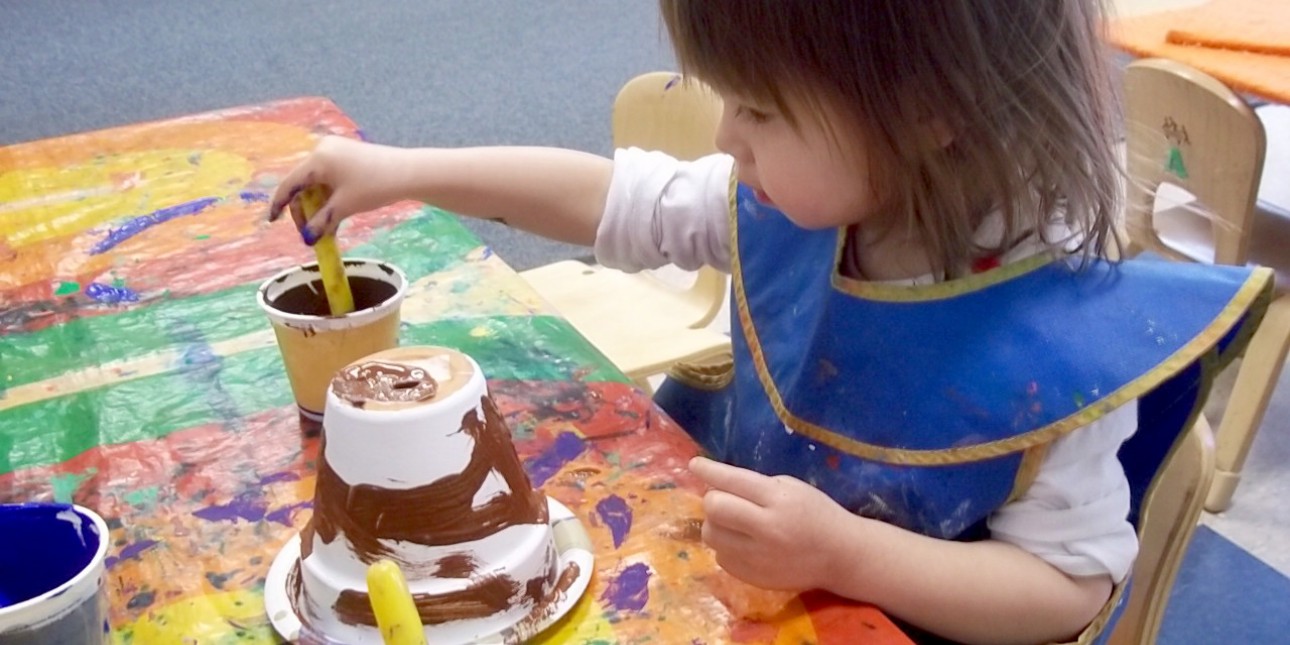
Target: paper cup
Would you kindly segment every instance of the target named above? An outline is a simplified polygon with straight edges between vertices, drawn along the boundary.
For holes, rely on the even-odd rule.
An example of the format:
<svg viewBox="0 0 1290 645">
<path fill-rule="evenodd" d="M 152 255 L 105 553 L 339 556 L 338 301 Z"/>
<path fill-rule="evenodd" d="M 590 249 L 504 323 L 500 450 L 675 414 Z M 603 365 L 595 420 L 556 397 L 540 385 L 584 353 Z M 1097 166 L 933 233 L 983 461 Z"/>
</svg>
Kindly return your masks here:
<svg viewBox="0 0 1290 645">
<path fill-rule="evenodd" d="M 0 506 L 0 587 L 0 645 L 42 645 L 52 643 L 106 643 L 108 639 L 107 607 L 104 583 L 106 554 L 109 541 L 107 527 L 103 519 L 86 508 L 65 504 L 17 504 Z"/>
<path fill-rule="evenodd" d="M 283 271 L 262 284 L 257 293 L 258 304 L 272 323 L 294 397 L 302 415 L 315 421 L 322 420 L 329 381 L 339 369 L 362 357 L 397 345 L 400 320 L 400 308 L 407 291 L 407 277 L 396 267 L 376 260 L 346 258 L 343 263 L 355 297 L 355 312 L 340 316 L 327 315 L 326 300 L 317 263 L 309 263 Z"/>
</svg>

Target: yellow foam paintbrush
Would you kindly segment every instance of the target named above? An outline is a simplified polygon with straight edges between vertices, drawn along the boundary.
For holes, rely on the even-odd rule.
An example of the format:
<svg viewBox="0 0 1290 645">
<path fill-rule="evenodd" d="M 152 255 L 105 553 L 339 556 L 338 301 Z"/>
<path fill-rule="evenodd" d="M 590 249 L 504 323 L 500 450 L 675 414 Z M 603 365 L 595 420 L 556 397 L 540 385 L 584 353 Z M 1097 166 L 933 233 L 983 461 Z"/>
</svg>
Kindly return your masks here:
<svg viewBox="0 0 1290 645">
<path fill-rule="evenodd" d="M 385 645 L 426 645 L 423 628 L 414 602 L 400 568 L 393 561 L 383 559 L 371 564 L 367 571 L 367 580 L 369 599 Z"/>
<path fill-rule="evenodd" d="M 326 234 L 315 243 L 314 248 L 331 315 L 337 316 L 352 312 L 355 308 L 353 298 L 334 234 Z M 320 186 L 311 186 L 300 193 L 300 204 L 305 220 L 309 221 L 326 202 L 327 196 L 325 189 Z"/>
</svg>

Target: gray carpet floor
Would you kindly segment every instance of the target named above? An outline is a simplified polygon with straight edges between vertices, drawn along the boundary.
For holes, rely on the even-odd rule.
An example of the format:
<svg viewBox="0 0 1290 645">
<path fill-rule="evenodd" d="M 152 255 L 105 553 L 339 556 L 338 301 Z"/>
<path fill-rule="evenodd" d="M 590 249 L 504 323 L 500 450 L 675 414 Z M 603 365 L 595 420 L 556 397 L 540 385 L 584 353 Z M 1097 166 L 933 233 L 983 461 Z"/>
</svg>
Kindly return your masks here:
<svg viewBox="0 0 1290 645">
<path fill-rule="evenodd" d="M 609 114 L 615 91 L 628 79 L 641 72 L 675 67 L 655 2 L 648 0 L 601 2 L 589 0 L 413 0 L 278 2 L 250 0 L 211 2 L 144 0 L 122 2 L 0 0 L 0 145 L 286 97 L 319 95 L 331 98 L 359 124 L 371 141 L 404 146 L 499 144 L 551 145 L 610 154 Z M 509 263 L 522 270 L 558 259 L 588 255 L 588 249 L 551 242 L 473 219 L 467 223 Z"/>
</svg>

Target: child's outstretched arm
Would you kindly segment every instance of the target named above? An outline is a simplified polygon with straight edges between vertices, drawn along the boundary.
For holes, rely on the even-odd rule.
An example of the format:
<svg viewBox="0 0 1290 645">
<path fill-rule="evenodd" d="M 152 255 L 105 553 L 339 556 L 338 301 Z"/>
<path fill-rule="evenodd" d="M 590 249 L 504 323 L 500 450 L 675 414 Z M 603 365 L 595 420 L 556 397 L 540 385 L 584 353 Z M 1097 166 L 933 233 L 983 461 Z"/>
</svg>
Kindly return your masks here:
<svg viewBox="0 0 1290 645">
<path fill-rule="evenodd" d="M 970 543 L 939 540 L 850 513 L 816 488 L 792 477 L 772 477 L 697 457 L 690 469 L 711 487 L 704 500 L 703 540 L 716 551 L 718 563 L 731 574 L 761 587 L 794 590 L 821 588 L 852 599 L 873 603 L 895 616 L 947 638 L 967 643 L 1030 643 L 1060 641 L 1077 635 L 1094 617 L 1110 595 L 1111 577 L 1072 578 L 1017 546 L 994 540 Z"/>
<path fill-rule="evenodd" d="M 346 217 L 405 199 L 421 201 L 464 215 L 495 220 L 557 240 L 589 245 L 594 242 L 612 175 L 613 161 L 596 155 L 563 149 L 511 147 L 446 149 L 406 149 L 366 143 L 332 135 L 321 140 L 314 151 L 280 183 L 271 202 L 269 218 L 275 220 L 290 206 L 306 242 L 311 244 L 325 233 L 332 232 Z M 306 186 L 323 185 L 330 189 L 331 197 L 310 222 L 303 222 L 293 200 Z"/>
</svg>

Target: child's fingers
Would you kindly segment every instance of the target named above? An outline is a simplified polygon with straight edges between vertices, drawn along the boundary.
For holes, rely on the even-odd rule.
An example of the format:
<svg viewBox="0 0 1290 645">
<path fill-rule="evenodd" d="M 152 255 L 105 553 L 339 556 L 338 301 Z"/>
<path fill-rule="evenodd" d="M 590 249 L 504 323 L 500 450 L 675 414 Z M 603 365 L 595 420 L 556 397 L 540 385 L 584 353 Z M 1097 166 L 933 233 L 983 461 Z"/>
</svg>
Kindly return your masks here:
<svg viewBox="0 0 1290 645">
<path fill-rule="evenodd" d="M 705 512 L 705 522 L 747 535 L 757 535 L 763 521 L 764 509 L 748 500 L 725 491 L 713 489 L 707 492 L 703 499 L 703 508 Z"/>
<path fill-rule="evenodd" d="M 755 542 L 749 536 L 713 523 L 705 521 L 701 531 L 701 537 L 704 544 L 717 551 L 728 553 L 741 553 L 753 547 Z"/>
<path fill-rule="evenodd" d="M 763 507 L 768 501 L 770 488 L 774 483 L 772 479 L 754 471 L 729 465 L 702 457 L 695 457 L 689 464 L 690 471 L 706 482 L 710 487 L 730 493 Z"/>
<path fill-rule="evenodd" d="M 306 243 L 312 246 L 316 241 L 325 235 L 335 233 L 339 225 L 340 221 L 338 206 L 343 198 L 336 193 L 332 193 L 308 221 L 302 225 L 301 230 L 302 237 Z"/>
<path fill-rule="evenodd" d="M 276 221 L 280 217 L 283 210 L 296 199 L 301 192 L 315 181 L 314 174 L 310 163 L 307 161 L 292 170 L 278 185 L 270 201 L 268 216 L 270 222 Z"/>
</svg>

